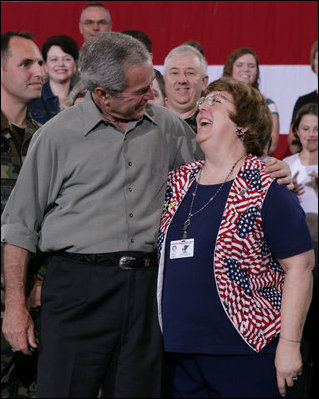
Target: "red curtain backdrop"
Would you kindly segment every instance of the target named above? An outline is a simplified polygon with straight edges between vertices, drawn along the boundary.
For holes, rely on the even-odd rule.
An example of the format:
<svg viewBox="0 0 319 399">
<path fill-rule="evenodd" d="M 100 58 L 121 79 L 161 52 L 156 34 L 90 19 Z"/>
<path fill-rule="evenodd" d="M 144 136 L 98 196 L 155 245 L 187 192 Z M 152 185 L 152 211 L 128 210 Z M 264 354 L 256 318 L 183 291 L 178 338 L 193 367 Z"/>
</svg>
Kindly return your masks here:
<svg viewBox="0 0 319 399">
<path fill-rule="evenodd" d="M 144 31 L 153 40 L 154 56 L 154 64 L 161 65 L 169 50 L 187 40 L 195 40 L 202 43 L 208 64 L 223 64 L 230 53 L 237 47 L 251 47 L 258 55 L 262 64 L 309 64 L 309 49 L 318 36 L 318 1 L 106 1 L 100 1 L 110 9 L 114 31 L 121 31 L 127 29 L 138 29 Z M 27 30 L 36 33 L 35 41 L 41 47 L 47 37 L 56 34 L 68 34 L 82 46 L 82 37 L 79 32 L 78 23 L 82 7 L 90 2 L 86 1 L 1 1 L 1 31 L 16 30 Z"/>
<path fill-rule="evenodd" d="M 304 65 L 309 66 L 310 48 L 318 36 L 318 1 L 100 1 L 109 8 L 112 18 L 113 30 L 118 32 L 128 29 L 138 29 L 144 31 L 153 42 L 153 65 L 162 65 L 166 54 L 174 47 L 188 40 L 199 41 L 202 45 L 209 65 L 223 65 L 231 52 L 238 47 L 250 47 L 257 53 L 261 65 Z M 65 34 L 74 38 L 81 48 L 83 40 L 79 32 L 78 24 L 81 10 L 90 1 L 1 1 L 1 31 L 26 30 L 35 33 L 35 42 L 41 47 L 47 37 L 58 34 Z M 303 88 L 302 82 L 304 75 L 301 74 L 299 93 L 295 93 L 291 103 L 287 105 L 284 97 L 279 110 L 281 116 L 285 113 L 285 121 L 289 119 L 292 111 L 291 104 L 298 96 L 314 89 Z M 279 146 L 275 155 L 281 158 L 287 154 L 287 137 L 282 133 Z M 295 82 L 290 82 L 289 86 L 294 86 Z M 283 97 L 286 88 L 282 87 Z M 270 86 L 269 94 L 274 92 Z M 272 85 L 279 85 L 278 80 Z M 286 127 L 283 132 L 288 134 Z"/>
</svg>

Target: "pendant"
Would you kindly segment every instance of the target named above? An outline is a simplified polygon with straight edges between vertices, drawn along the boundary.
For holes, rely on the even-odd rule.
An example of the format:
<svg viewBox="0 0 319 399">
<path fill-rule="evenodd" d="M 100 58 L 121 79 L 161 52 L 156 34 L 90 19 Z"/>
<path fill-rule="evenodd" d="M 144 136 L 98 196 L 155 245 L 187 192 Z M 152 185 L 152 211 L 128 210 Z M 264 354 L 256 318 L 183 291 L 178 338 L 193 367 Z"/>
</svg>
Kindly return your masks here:
<svg viewBox="0 0 319 399">
<path fill-rule="evenodd" d="M 184 222 L 183 233 L 183 239 L 185 240 L 187 237 L 187 230 L 190 224 L 190 219 L 191 215 L 189 215 L 188 219 Z"/>
</svg>

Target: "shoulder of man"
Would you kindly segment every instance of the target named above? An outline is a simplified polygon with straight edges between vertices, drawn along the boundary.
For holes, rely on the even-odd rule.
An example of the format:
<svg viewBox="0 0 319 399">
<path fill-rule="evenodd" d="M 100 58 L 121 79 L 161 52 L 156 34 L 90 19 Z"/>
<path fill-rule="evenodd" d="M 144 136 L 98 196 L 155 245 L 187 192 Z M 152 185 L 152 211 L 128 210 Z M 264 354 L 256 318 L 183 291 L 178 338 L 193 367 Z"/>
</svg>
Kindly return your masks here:
<svg viewBox="0 0 319 399">
<path fill-rule="evenodd" d="M 45 137 L 49 136 L 53 141 L 55 137 L 58 139 L 64 137 L 66 141 L 70 140 L 74 140 L 74 135 L 79 135 L 84 134 L 85 124 L 86 117 L 83 112 L 83 108 L 79 107 L 81 104 L 78 104 L 79 106 L 73 106 L 64 110 L 60 112 L 45 123 L 41 125 L 37 122 L 33 120 L 33 125 L 39 126 L 35 136 L 39 138 L 40 137 Z"/>
<path fill-rule="evenodd" d="M 33 119 L 29 111 L 27 111 L 27 120 L 25 132 L 31 134 L 31 135 L 36 131 L 42 126 L 40 123 Z"/>
<path fill-rule="evenodd" d="M 27 113 L 26 124 L 25 132 L 31 134 L 31 135 L 41 127 L 41 124 L 40 124 L 33 119 L 32 119 L 31 115 L 28 111 Z M 1 133 L 8 131 L 13 132 L 13 126 L 9 121 L 2 111 L 1 112 Z"/>
<path fill-rule="evenodd" d="M 164 107 L 148 103 L 146 109 L 146 114 L 156 122 L 160 127 L 166 128 L 172 125 L 187 132 L 191 134 L 191 136 L 195 136 L 194 132 L 186 122 L 175 113 L 168 109 Z"/>
</svg>

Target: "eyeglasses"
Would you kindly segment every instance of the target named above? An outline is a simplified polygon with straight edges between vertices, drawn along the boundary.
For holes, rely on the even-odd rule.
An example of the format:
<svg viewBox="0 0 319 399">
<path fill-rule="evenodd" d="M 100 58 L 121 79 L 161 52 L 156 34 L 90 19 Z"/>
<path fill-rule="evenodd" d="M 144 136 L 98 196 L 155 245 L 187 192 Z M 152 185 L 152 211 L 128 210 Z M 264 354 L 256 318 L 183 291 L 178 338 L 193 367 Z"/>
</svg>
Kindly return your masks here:
<svg viewBox="0 0 319 399">
<path fill-rule="evenodd" d="M 86 21 L 82 22 L 84 25 L 89 26 L 94 26 L 96 22 L 98 26 L 103 26 L 110 25 L 111 23 L 110 21 L 102 20 L 97 21 L 89 20 L 84 20 Z"/>
<path fill-rule="evenodd" d="M 197 108 L 203 104 L 205 102 L 210 105 L 211 105 L 222 102 L 220 100 L 220 93 L 217 94 L 205 97 L 201 97 L 197 102 Z"/>
</svg>

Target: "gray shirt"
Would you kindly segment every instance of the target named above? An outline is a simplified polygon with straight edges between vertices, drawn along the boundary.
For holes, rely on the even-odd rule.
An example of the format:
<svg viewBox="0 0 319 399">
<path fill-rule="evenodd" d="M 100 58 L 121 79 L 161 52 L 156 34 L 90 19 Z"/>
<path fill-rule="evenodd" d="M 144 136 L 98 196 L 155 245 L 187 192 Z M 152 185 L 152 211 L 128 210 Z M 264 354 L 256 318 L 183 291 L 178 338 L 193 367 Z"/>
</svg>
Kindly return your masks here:
<svg viewBox="0 0 319 399">
<path fill-rule="evenodd" d="M 35 253 L 37 244 L 42 252 L 62 250 L 77 253 L 107 253 L 119 251 L 152 251 L 156 245 L 156 241 L 166 185 L 168 170 L 202 157 L 202 153 L 196 144 L 195 136 L 191 128 L 175 114 L 163 107 L 149 105 L 145 114 L 140 120 L 129 122 L 125 133 L 115 124 L 105 121 L 88 93 L 83 102 L 60 113 L 41 127 L 33 137 L 25 160 L 15 187 L 2 215 L 2 241 L 21 247 Z"/>
</svg>

